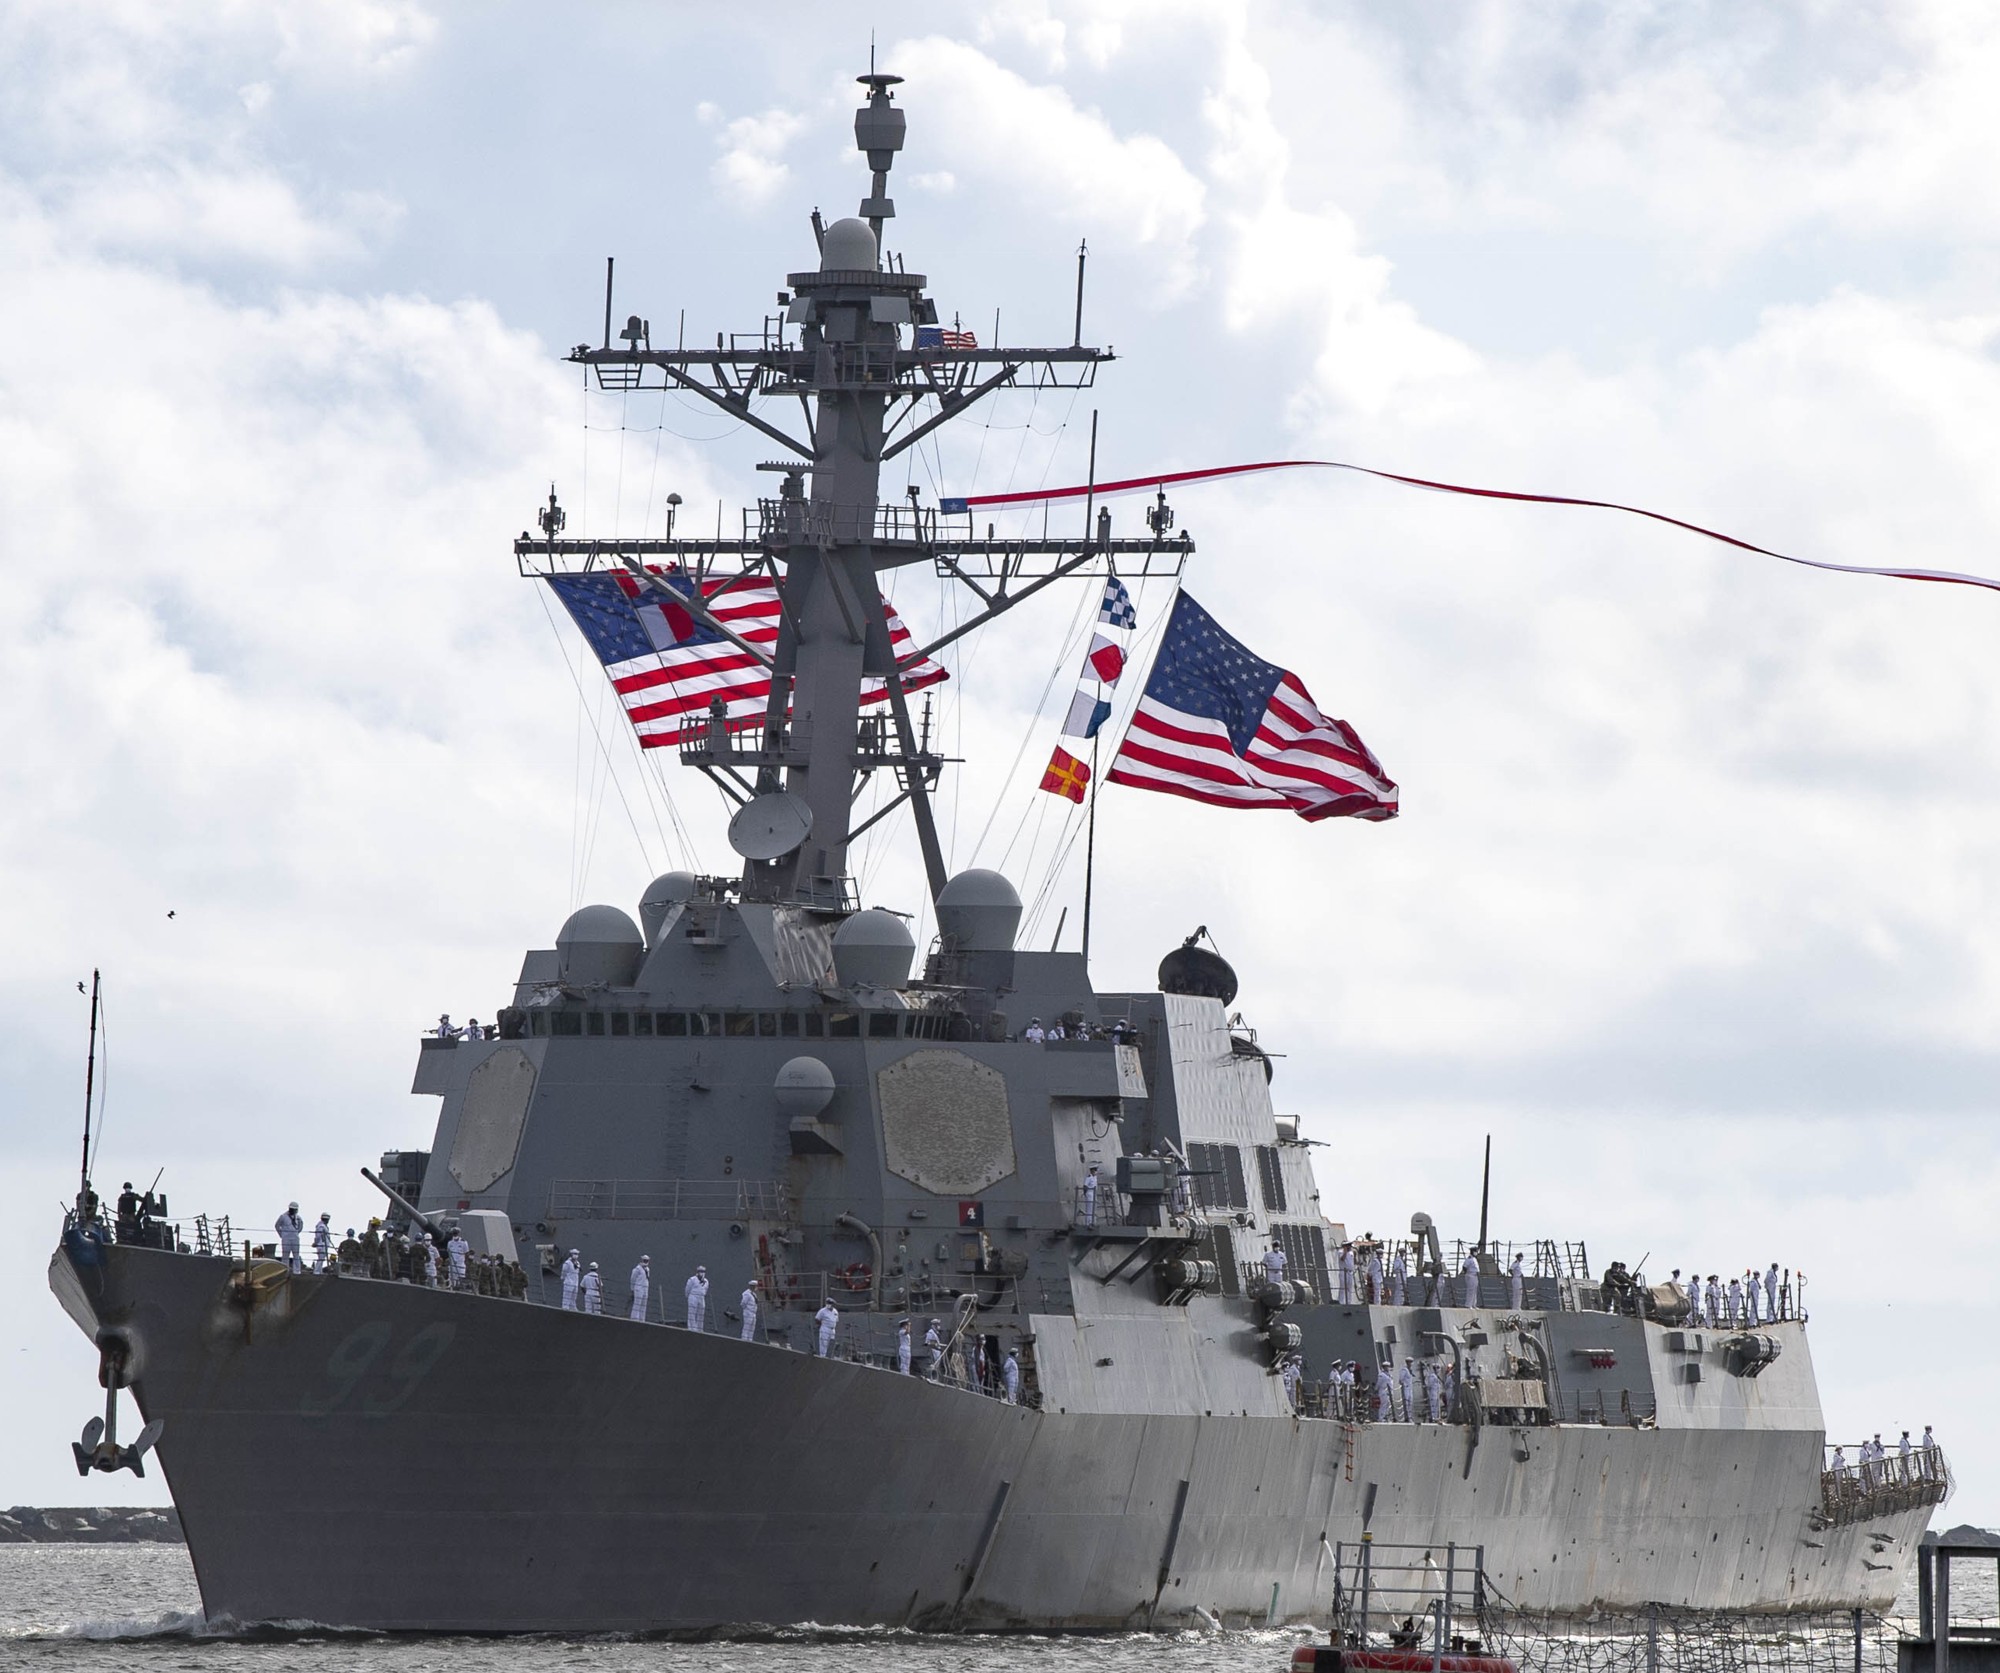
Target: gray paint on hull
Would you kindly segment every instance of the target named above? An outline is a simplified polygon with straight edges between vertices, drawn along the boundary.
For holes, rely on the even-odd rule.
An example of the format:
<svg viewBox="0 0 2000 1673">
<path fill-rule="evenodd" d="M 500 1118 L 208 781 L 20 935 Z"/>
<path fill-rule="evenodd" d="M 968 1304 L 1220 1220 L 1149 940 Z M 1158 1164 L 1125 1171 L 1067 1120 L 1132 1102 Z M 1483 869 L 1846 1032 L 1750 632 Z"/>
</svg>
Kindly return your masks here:
<svg viewBox="0 0 2000 1673">
<path fill-rule="evenodd" d="M 138 1339 L 142 1412 L 168 1421 L 159 1449 L 211 1615 L 424 1630 L 661 1630 L 756 1622 L 1095 1628 L 1141 1621 L 1154 1593 L 1180 1480 L 1191 1483 L 1161 1609 L 1166 1620 L 1195 1605 L 1261 1620 L 1276 1583 L 1285 1620 L 1323 1616 L 1331 1581 L 1318 1540 L 1356 1538 L 1363 1493 L 1374 1484 L 1376 1540 L 1483 1545 L 1496 1588 L 1518 1607 L 1568 1612 L 1699 1598 L 1748 1611 L 1886 1605 L 1907 1567 L 1924 1512 L 1804 1537 L 1817 1490 L 1818 1434 L 1566 1427 L 1526 1432 L 1527 1462 L 1516 1461 L 1508 1430 L 1483 1430 L 1468 1467 L 1462 1427 L 1384 1425 L 1358 1430 L 1292 1418 L 1039 1413 L 867 1367 L 677 1330 L 362 1280 L 298 1280 L 286 1316 L 259 1314 L 246 1346 L 221 1262 L 122 1248 L 84 1285 L 99 1318 Z M 1002 1483 L 1013 1484 L 973 1596 L 964 1596 Z M 344 1372 L 381 1342 L 359 1377 Z M 1871 1534 L 1897 1540 L 1876 1558 Z"/>
</svg>

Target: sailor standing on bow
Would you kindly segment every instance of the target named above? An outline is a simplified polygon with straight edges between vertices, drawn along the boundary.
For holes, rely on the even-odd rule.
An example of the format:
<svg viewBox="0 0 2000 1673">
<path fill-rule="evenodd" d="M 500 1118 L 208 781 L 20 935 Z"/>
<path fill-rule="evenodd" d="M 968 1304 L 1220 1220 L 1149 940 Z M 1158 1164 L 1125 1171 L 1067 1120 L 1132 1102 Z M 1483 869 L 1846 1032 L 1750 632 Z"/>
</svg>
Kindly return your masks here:
<svg viewBox="0 0 2000 1673">
<path fill-rule="evenodd" d="M 650 1254 L 643 1254 L 630 1273 L 631 1301 L 629 1311 L 629 1319 L 643 1322 L 647 1317 L 650 1292 Z"/>
<path fill-rule="evenodd" d="M 1735 1328 L 1741 1320 L 1743 1305 L 1743 1292 L 1741 1279 L 1732 1277 L 1728 1287 L 1726 1301 L 1726 1323 L 1729 1328 Z"/>
<path fill-rule="evenodd" d="M 592 1261 L 582 1276 L 580 1284 L 583 1311 L 592 1314 L 602 1313 L 602 1283 L 598 1263 Z"/>
<path fill-rule="evenodd" d="M 314 1228 L 313 1235 L 314 1261 L 313 1270 L 316 1274 L 323 1273 L 328 1263 L 332 1245 L 332 1234 L 329 1213 L 323 1212 Z"/>
<path fill-rule="evenodd" d="M 566 1310 L 577 1310 L 582 1268 L 579 1249 L 571 1248 L 561 1268 L 561 1307 Z"/>
<path fill-rule="evenodd" d="M 686 1309 L 686 1327 L 690 1330 L 699 1332 L 705 1329 L 705 1308 L 708 1283 L 705 1266 L 699 1264 L 684 1286 Z"/>
<path fill-rule="evenodd" d="M 741 1324 L 741 1341 L 755 1341 L 759 1310 L 758 1280 L 751 1278 L 739 1298 L 739 1316 Z"/>
<path fill-rule="evenodd" d="M 454 1224 L 446 1249 L 450 1282 L 454 1289 L 461 1289 L 465 1287 L 467 1272 L 467 1257 L 470 1251 L 470 1247 L 460 1228 Z"/>
<path fill-rule="evenodd" d="M 278 1216 L 275 1227 L 280 1243 L 281 1254 L 292 1273 L 297 1274 L 302 1270 L 300 1243 L 303 1226 L 298 1204 L 295 1200 Z"/>
<path fill-rule="evenodd" d="M 942 1372 L 946 1351 L 939 1318 L 934 1318 L 929 1321 L 924 1341 L 928 1357 L 926 1376 L 932 1380 L 937 1380 Z"/>
<path fill-rule="evenodd" d="M 1746 1311 L 1745 1321 L 1747 1325 L 1755 1327 L 1759 1322 L 1758 1280 L 1753 1269 L 1746 1269 L 1744 1284 Z"/>
<path fill-rule="evenodd" d="M 839 1311 L 829 1298 L 816 1313 L 818 1357 L 825 1358 L 831 1357 L 839 1320 Z"/>
<path fill-rule="evenodd" d="M 898 1327 L 896 1355 L 897 1359 L 897 1369 L 900 1374 L 909 1375 L 911 1371 L 912 1348 L 910 1323 L 908 1319 L 899 1320 Z"/>
</svg>

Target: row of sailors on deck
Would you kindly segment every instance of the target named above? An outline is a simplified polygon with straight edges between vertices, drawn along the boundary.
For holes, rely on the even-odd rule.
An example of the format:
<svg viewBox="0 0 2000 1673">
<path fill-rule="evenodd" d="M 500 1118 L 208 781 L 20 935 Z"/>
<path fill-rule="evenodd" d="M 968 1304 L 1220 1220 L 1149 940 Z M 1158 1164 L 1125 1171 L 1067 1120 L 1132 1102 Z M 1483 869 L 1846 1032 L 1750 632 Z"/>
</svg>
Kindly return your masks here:
<svg viewBox="0 0 2000 1673">
<path fill-rule="evenodd" d="M 1450 1362 L 1431 1360 L 1420 1363 L 1406 1358 L 1394 1375 L 1388 1365 L 1378 1365 L 1370 1387 L 1357 1360 L 1334 1360 L 1324 1383 L 1313 1389 L 1306 1385 L 1302 1353 L 1288 1353 L 1277 1367 L 1291 1409 L 1346 1420 L 1443 1423 L 1452 1420 L 1459 1393 L 1457 1372 Z"/>
<path fill-rule="evenodd" d="M 598 1262 L 583 1263 L 578 1249 L 571 1249 L 561 1269 L 562 1308 L 594 1314 L 603 1312 L 603 1284 Z M 706 1332 L 709 1281 L 705 1266 L 698 1265 L 683 1287 L 687 1330 Z M 629 1276 L 629 1319 L 642 1322 L 648 1318 L 652 1276 L 650 1255 L 642 1255 Z M 838 1307 L 829 1299 L 814 1314 L 815 1357 L 834 1358 L 841 1318 Z M 930 1319 L 923 1341 L 928 1361 L 925 1375 L 935 1381 L 944 1376 L 951 1349 L 939 1319 Z M 759 1279 L 749 1279 L 740 1296 L 737 1316 L 742 1341 L 755 1341 L 761 1311 Z M 997 1369 L 1003 1399 L 1008 1404 L 1018 1404 L 1021 1374 L 1017 1356 L 1010 1349 Z M 912 1321 L 904 1319 L 898 1322 L 897 1370 L 904 1375 L 913 1374 Z M 981 1387 L 992 1381 L 983 1341 L 975 1344 L 972 1374 Z"/>
<path fill-rule="evenodd" d="M 1040 1017 L 1033 1017 L 1020 1037 L 1024 1042 L 1037 1044 L 1049 1041 L 1075 1040 L 1084 1041 L 1108 1039 L 1120 1045 L 1134 1043 L 1139 1036 L 1128 1019 L 1122 1017 L 1112 1024 L 1092 1026 L 1087 1020 L 1081 1019 L 1066 1023 L 1060 1018 L 1045 1027 Z"/>
<path fill-rule="evenodd" d="M 1790 1313 L 1791 1282 L 1789 1272 L 1781 1279 L 1779 1263 L 1774 1261 L 1760 1280 L 1752 1268 L 1739 1277 L 1732 1277 L 1724 1287 L 1717 1274 L 1709 1274 L 1704 1284 L 1698 1272 L 1683 1282 L 1679 1269 L 1674 1269 L 1669 1281 L 1688 1296 L 1692 1310 L 1689 1323 L 1714 1327 L 1756 1326 L 1761 1322 L 1774 1322 Z"/>
<path fill-rule="evenodd" d="M 1426 1305 L 1447 1305 L 1446 1284 L 1434 1275 L 1420 1278 L 1413 1293 L 1406 1251 L 1395 1249 L 1385 1270 L 1380 1244 L 1368 1237 L 1360 1241 L 1341 1243 L 1332 1273 L 1336 1303 L 1347 1305 L 1370 1303 L 1405 1306 L 1415 1292 Z M 1479 1306 L 1482 1269 L 1476 1253 L 1467 1253 L 1458 1283 L 1457 1305 Z M 1522 1255 L 1515 1253 L 1507 1270 L 1510 1307 L 1518 1312 L 1524 1306 L 1526 1277 Z M 1289 1259 L 1276 1237 L 1261 1258 L 1267 1283 L 1283 1282 Z"/>
<path fill-rule="evenodd" d="M 473 1041 L 490 1040 L 498 1037 L 498 1024 L 480 1025 L 476 1019 L 470 1017 L 462 1027 L 454 1026 L 448 1014 L 441 1014 L 437 1025 L 431 1032 L 437 1039 Z"/>
<path fill-rule="evenodd" d="M 1865 1487 L 1908 1483 L 1936 1478 L 1938 1471 L 1938 1453 L 1932 1427 L 1926 1424 L 1921 1442 L 1913 1444 L 1908 1430 L 1902 1431 L 1893 1464 L 1879 1432 L 1859 1446 L 1857 1462 L 1850 1466 L 1846 1459 L 1844 1446 L 1835 1446 L 1828 1473 L 1847 1478 Z"/>
<path fill-rule="evenodd" d="M 442 1249 L 430 1233 L 419 1227 L 400 1235 L 392 1234 L 378 1217 L 370 1220 L 360 1236 L 350 1227 L 336 1245 L 329 1213 L 322 1213 L 311 1229 L 312 1273 L 359 1274 L 429 1286 L 445 1285 L 451 1288 L 516 1299 L 526 1297 L 527 1280 L 518 1263 L 476 1254 L 454 1224 Z M 280 1257 L 294 1275 L 305 1270 L 302 1247 L 306 1226 L 295 1201 L 276 1218 Z"/>
</svg>

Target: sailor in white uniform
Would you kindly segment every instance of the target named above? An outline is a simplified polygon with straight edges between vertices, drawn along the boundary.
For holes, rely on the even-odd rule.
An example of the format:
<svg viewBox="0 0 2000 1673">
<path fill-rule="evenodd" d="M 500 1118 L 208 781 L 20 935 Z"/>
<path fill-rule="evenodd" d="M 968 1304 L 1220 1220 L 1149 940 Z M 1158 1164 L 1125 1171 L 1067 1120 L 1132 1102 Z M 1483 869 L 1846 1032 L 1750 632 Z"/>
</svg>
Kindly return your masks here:
<svg viewBox="0 0 2000 1673">
<path fill-rule="evenodd" d="M 462 1288 L 465 1284 L 467 1269 L 467 1257 L 470 1251 L 469 1244 L 458 1227 L 454 1226 L 446 1248 L 450 1281 L 454 1288 Z"/>
<path fill-rule="evenodd" d="M 329 1213 L 323 1212 L 314 1228 L 313 1235 L 314 1261 L 313 1270 L 316 1274 L 324 1272 L 329 1260 L 332 1244 L 332 1236 Z"/>
<path fill-rule="evenodd" d="M 631 1301 L 628 1315 L 631 1320 L 644 1321 L 648 1315 L 650 1290 L 650 1255 L 642 1255 L 630 1272 Z"/>
<path fill-rule="evenodd" d="M 705 1308 L 708 1283 L 705 1266 L 698 1265 L 684 1287 L 687 1329 L 701 1332 L 705 1327 Z"/>
<path fill-rule="evenodd" d="M 759 1312 L 758 1280 L 754 1279 L 749 1280 L 739 1298 L 739 1315 L 741 1323 L 741 1339 L 745 1341 L 755 1341 Z"/>
<path fill-rule="evenodd" d="M 1747 1269 L 1744 1278 L 1744 1286 L 1746 1313 L 1745 1322 L 1751 1326 L 1759 1324 L 1759 1285 L 1754 1269 Z"/>
<path fill-rule="evenodd" d="M 1002 1367 L 1002 1377 L 1004 1392 L 1004 1402 L 1010 1406 L 1019 1404 L 1021 1373 L 1019 1362 L 1014 1351 L 1010 1348 L 1005 1357 Z"/>
<path fill-rule="evenodd" d="M 1086 1228 L 1094 1228 L 1096 1218 L 1099 1183 L 1097 1165 L 1090 1165 L 1082 1185 L 1083 1223 Z"/>
<path fill-rule="evenodd" d="M 1717 1276 L 1712 1274 L 1707 1279 L 1704 1301 L 1704 1320 L 1711 1328 L 1722 1324 L 1722 1294 Z"/>
<path fill-rule="evenodd" d="M 593 1314 L 602 1313 L 602 1282 L 597 1262 L 591 1262 L 582 1276 L 580 1286 L 583 1312 Z"/>
<path fill-rule="evenodd" d="M 1393 1392 L 1391 1378 L 1386 1367 L 1378 1366 L 1375 1382 L 1375 1416 L 1378 1421 L 1393 1421 L 1395 1416 L 1393 1405 Z"/>
<path fill-rule="evenodd" d="M 1479 1306 L 1479 1288 L 1480 1268 L 1476 1253 L 1468 1252 L 1461 1272 L 1462 1296 L 1462 1305 L 1471 1309 Z"/>
<path fill-rule="evenodd" d="M 1287 1259 L 1284 1252 L 1274 1239 L 1270 1248 L 1263 1253 L 1262 1262 L 1267 1283 L 1275 1284 L 1284 1280 Z"/>
<path fill-rule="evenodd" d="M 831 1356 L 839 1321 L 838 1310 L 829 1298 L 815 1314 L 817 1329 L 817 1355 L 823 1358 Z"/>
<path fill-rule="evenodd" d="M 1766 1318 L 1774 1322 L 1778 1319 L 1779 1264 L 1773 1261 L 1763 1279 L 1766 1303 Z"/>
<path fill-rule="evenodd" d="M 1731 1328 L 1737 1327 L 1741 1319 L 1743 1306 L 1743 1293 L 1740 1279 L 1732 1277 L 1728 1287 L 1726 1302 L 1726 1323 Z"/>
<path fill-rule="evenodd" d="M 912 1347 L 910 1322 L 905 1319 L 899 1321 L 896 1352 L 898 1373 L 908 1376 L 911 1372 Z"/>
<path fill-rule="evenodd" d="M 1437 1366 L 1433 1363 L 1425 1366 L 1423 1375 L 1427 1417 L 1433 1422 L 1442 1422 L 1442 1384 Z"/>
<path fill-rule="evenodd" d="M 1408 1263 L 1405 1251 L 1399 1247 L 1394 1254 L 1389 1272 L 1391 1304 L 1398 1307 L 1406 1305 Z"/>
<path fill-rule="evenodd" d="M 1352 1305 L 1355 1299 L 1355 1260 L 1351 1243 L 1343 1243 L 1338 1254 L 1337 1271 L 1338 1299 L 1341 1304 Z"/>
<path fill-rule="evenodd" d="M 1384 1284 L 1384 1274 L 1379 1245 L 1371 1243 L 1366 1263 L 1367 1299 L 1374 1304 L 1382 1304 L 1386 1299 Z"/>
<path fill-rule="evenodd" d="M 567 1310 L 577 1310 L 581 1272 L 580 1251 L 572 1247 L 561 1268 L 561 1307 Z"/>
<path fill-rule="evenodd" d="M 1299 1406 L 1298 1392 L 1299 1388 L 1300 1366 L 1296 1355 L 1288 1354 L 1280 1362 L 1278 1368 L 1288 1407 L 1296 1413 Z"/>
<path fill-rule="evenodd" d="M 1510 1309 L 1517 1313 L 1521 1311 L 1524 1305 L 1525 1290 L 1523 1258 L 1517 1251 L 1509 1265 Z"/>
<path fill-rule="evenodd" d="M 1415 1396 L 1416 1392 L 1416 1376 L 1411 1362 L 1406 1358 L 1397 1374 L 1397 1379 L 1401 1402 L 1401 1421 L 1416 1422 Z"/>
<path fill-rule="evenodd" d="M 303 1225 L 297 1202 L 292 1202 L 277 1219 L 275 1227 L 280 1243 L 281 1254 L 292 1273 L 297 1274 L 302 1270 L 300 1243 Z"/>
<path fill-rule="evenodd" d="M 1029 1026 L 1023 1033 L 1023 1040 L 1028 1043 L 1043 1043 L 1047 1037 L 1038 1017 L 1032 1018 Z"/>
<path fill-rule="evenodd" d="M 929 1322 L 924 1341 L 928 1356 L 927 1376 L 934 1380 L 941 1374 L 945 1355 L 945 1348 L 940 1319 L 933 1318 Z"/>
</svg>

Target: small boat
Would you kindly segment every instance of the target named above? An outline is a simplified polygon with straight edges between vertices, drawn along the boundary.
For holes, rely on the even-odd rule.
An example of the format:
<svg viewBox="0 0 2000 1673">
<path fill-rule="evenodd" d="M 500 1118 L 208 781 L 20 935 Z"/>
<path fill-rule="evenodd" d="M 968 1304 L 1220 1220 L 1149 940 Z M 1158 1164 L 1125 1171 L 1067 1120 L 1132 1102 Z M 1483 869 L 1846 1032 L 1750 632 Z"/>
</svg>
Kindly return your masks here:
<svg viewBox="0 0 2000 1673">
<path fill-rule="evenodd" d="M 1336 1644 L 1303 1644 L 1294 1649 L 1291 1662 L 1292 1673 L 1520 1673 L 1515 1663 L 1506 1657 L 1484 1653 L 1475 1648 L 1440 1652 L 1412 1647 L 1384 1649 L 1344 1647 Z"/>
</svg>

